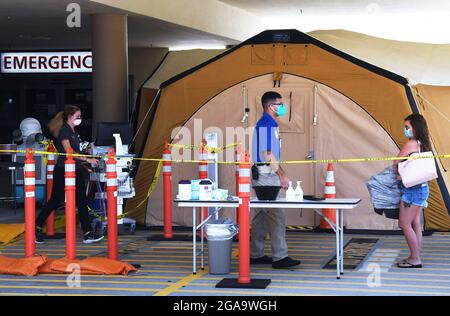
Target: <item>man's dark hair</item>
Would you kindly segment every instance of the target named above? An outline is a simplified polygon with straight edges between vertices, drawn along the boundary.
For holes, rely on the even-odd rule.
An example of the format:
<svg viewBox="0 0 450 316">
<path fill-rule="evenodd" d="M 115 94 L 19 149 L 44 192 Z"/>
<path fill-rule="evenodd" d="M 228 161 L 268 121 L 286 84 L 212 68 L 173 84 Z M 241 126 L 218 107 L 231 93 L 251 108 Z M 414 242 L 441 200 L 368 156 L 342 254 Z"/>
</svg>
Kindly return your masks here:
<svg viewBox="0 0 450 316">
<path fill-rule="evenodd" d="M 283 97 L 278 93 L 273 91 L 270 91 L 265 93 L 264 94 L 261 99 L 261 102 L 264 110 L 266 110 L 268 106 L 276 101 L 276 99 L 279 99 Z"/>
</svg>

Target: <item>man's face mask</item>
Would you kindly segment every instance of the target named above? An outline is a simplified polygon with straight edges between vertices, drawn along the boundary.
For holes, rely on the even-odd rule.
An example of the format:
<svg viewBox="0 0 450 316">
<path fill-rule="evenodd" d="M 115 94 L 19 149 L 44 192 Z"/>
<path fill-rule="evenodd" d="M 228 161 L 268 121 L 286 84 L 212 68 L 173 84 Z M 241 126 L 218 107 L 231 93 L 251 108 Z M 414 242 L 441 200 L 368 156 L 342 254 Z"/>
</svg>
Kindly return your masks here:
<svg viewBox="0 0 450 316">
<path fill-rule="evenodd" d="M 274 104 L 272 110 L 280 117 L 284 116 L 287 112 L 287 110 L 284 104 L 282 103 L 277 103 L 279 104 Z"/>
</svg>

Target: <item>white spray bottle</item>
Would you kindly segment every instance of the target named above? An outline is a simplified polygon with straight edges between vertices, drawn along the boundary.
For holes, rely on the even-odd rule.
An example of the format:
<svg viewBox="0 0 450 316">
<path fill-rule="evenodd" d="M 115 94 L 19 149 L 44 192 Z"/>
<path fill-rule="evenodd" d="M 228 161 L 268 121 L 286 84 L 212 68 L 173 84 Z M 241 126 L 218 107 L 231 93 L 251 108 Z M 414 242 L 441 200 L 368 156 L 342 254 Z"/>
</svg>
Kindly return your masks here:
<svg viewBox="0 0 450 316">
<path fill-rule="evenodd" d="M 295 192 L 292 186 L 292 181 L 289 181 L 289 186 L 286 192 L 286 201 L 294 201 L 295 199 Z"/>
<path fill-rule="evenodd" d="M 303 181 L 297 181 L 297 186 L 295 190 L 295 200 L 298 201 L 303 201 L 303 191 L 300 184 Z"/>
</svg>

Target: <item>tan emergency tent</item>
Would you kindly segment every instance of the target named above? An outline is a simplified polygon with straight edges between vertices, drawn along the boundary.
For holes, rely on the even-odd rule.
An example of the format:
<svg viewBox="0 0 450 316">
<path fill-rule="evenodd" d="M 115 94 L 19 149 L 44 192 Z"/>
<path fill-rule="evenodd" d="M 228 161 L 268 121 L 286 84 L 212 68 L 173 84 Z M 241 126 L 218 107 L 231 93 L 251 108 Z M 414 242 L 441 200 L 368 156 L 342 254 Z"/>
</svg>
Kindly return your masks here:
<svg viewBox="0 0 450 316">
<path fill-rule="evenodd" d="M 213 126 L 225 132 L 227 128 L 252 128 L 262 112 L 260 97 L 265 91 L 274 90 L 282 93 L 289 114 L 283 118 L 280 126 L 283 160 L 302 160 L 311 155 L 319 159 L 395 156 L 406 139 L 403 134 L 403 119 L 412 112 L 424 114 L 429 121 L 435 152 L 441 154 L 450 152 L 448 138 L 448 102 L 448 88 L 439 87 L 443 91 L 422 85 L 412 88 L 404 77 L 351 56 L 299 31 L 284 30 L 264 32 L 225 52 L 164 82 L 153 103 L 151 111 L 141 111 L 141 122 L 147 113 L 148 124 L 137 124 L 149 127 L 139 132 L 143 146 L 135 152 L 145 157 L 160 158 L 165 140 L 186 143 L 186 135 L 180 136 L 186 129 L 173 133 L 174 129 L 181 126 L 193 132 L 195 119 L 201 119 L 201 131 L 206 132 Z M 345 222 L 346 228 L 367 229 L 396 229 L 397 222 L 386 219 L 374 213 L 365 184 L 369 177 L 385 168 L 390 162 L 377 161 L 365 163 L 344 163 L 335 165 L 335 176 L 338 197 L 359 197 L 364 199 L 359 207 L 347 213 Z M 140 162 L 135 181 L 137 197 L 127 203 L 127 211 L 142 224 L 162 225 L 162 180 L 158 182 L 148 202 L 138 206 L 147 195 L 149 186 L 154 178 L 157 164 L 152 162 Z M 429 206 L 425 211 L 426 228 L 431 229 L 450 230 L 448 183 L 448 161 L 438 161 L 440 177 L 431 183 Z M 302 180 L 305 194 L 322 195 L 326 166 L 322 164 L 289 164 L 286 168 L 292 180 Z M 198 165 L 185 163 L 173 165 L 172 188 L 175 195 L 179 179 L 197 179 Z M 319 220 L 309 211 L 288 211 L 288 225 L 317 225 Z M 219 186 L 234 192 L 234 165 L 219 165 Z M 192 226 L 191 211 L 174 207 L 173 216 L 175 225 Z M 234 155 L 233 148 L 221 153 L 220 160 L 231 160 Z M 221 146 L 237 140 L 224 138 L 219 140 Z M 245 107 L 250 110 L 248 119 L 242 123 Z M 224 210 L 224 216 L 234 217 L 234 211 Z M 248 149 L 249 139 L 239 139 Z M 149 107 L 150 96 L 145 104 Z M 193 144 L 195 135 L 191 135 Z"/>
</svg>

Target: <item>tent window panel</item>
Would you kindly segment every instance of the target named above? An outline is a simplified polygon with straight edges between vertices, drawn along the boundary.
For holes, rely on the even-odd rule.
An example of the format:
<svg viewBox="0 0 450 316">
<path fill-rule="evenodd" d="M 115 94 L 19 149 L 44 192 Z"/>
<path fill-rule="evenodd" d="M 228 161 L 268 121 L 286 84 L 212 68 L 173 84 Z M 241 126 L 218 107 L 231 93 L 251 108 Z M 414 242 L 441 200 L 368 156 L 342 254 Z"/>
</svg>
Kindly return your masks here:
<svg viewBox="0 0 450 316">
<path fill-rule="evenodd" d="M 306 65 L 307 63 L 308 49 L 307 45 L 303 46 L 293 46 L 286 45 L 284 46 L 283 59 L 283 64 L 286 65 Z"/>
<path fill-rule="evenodd" d="M 253 45 L 251 51 L 251 59 L 252 65 L 274 65 L 275 63 L 275 47 L 271 45 Z"/>
<path fill-rule="evenodd" d="M 290 92 L 292 93 L 283 94 L 283 101 L 287 108 L 287 112 L 285 116 L 280 118 L 280 133 L 293 133 L 304 134 L 306 129 L 305 125 L 307 97 L 305 93 L 294 93 Z"/>
</svg>

